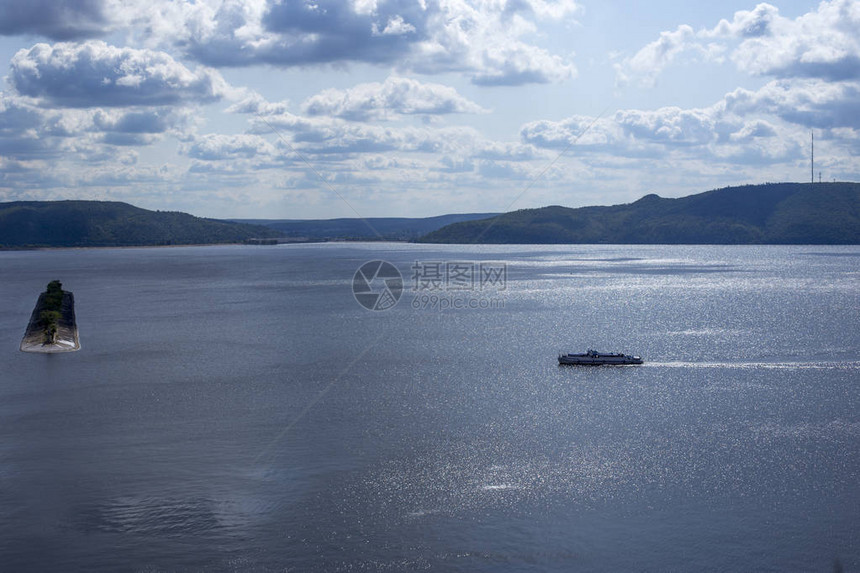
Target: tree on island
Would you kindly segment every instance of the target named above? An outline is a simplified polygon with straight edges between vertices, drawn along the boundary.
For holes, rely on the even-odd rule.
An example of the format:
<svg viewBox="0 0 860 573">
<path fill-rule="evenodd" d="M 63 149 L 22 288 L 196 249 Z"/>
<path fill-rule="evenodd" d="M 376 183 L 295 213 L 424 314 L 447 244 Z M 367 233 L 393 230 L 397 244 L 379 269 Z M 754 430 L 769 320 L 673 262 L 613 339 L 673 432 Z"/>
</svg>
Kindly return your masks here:
<svg viewBox="0 0 860 573">
<path fill-rule="evenodd" d="M 62 303 L 64 294 L 62 288 L 62 283 L 58 280 L 53 280 L 47 286 L 43 301 L 43 308 L 40 314 L 40 320 L 43 327 L 43 344 L 56 344 L 59 320 L 62 316 Z"/>
</svg>

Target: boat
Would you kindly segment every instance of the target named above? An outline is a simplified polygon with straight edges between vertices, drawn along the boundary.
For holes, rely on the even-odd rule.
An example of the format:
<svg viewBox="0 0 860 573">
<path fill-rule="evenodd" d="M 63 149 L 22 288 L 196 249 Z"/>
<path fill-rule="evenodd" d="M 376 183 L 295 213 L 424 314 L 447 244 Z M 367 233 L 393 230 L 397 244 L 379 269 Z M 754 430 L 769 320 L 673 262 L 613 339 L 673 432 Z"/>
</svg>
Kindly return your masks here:
<svg viewBox="0 0 860 573">
<path fill-rule="evenodd" d="M 586 353 L 580 354 L 560 353 L 558 359 L 560 365 L 630 365 L 643 364 L 643 359 L 637 355 L 629 355 L 621 353 L 603 353 L 589 349 Z"/>
</svg>

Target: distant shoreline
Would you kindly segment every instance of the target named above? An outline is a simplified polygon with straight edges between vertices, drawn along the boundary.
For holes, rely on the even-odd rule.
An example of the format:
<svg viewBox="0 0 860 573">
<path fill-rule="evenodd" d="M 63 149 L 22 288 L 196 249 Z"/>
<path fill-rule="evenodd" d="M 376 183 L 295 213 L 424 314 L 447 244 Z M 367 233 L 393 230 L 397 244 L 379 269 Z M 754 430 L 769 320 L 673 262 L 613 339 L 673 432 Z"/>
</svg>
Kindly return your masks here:
<svg viewBox="0 0 860 573">
<path fill-rule="evenodd" d="M 350 240 L 339 239 L 331 240 L 296 241 L 281 242 L 274 245 L 256 245 L 243 242 L 239 243 L 202 243 L 159 245 L 115 245 L 93 246 L 43 246 L 21 247 L 0 247 L 0 252 L 39 251 L 72 250 L 114 249 L 169 248 L 206 247 L 246 246 L 255 247 L 293 245 L 324 244 L 378 243 L 420 244 L 414 241 L 397 240 L 393 239 L 375 240 L 368 238 L 360 238 L 362 239 Z"/>
<path fill-rule="evenodd" d="M 520 247 L 524 246 L 569 247 L 575 248 L 592 246 L 607 247 L 641 247 L 645 246 L 668 247 L 689 247 L 693 246 L 710 247 L 860 247 L 860 243 L 744 243 L 740 244 L 718 243 L 470 243 L 466 242 L 436 243 L 426 243 L 415 241 L 379 240 L 375 241 L 362 239 L 351 241 L 342 240 L 330 241 L 313 241 L 280 243 L 276 245 L 251 245 L 244 243 L 199 244 L 177 245 L 135 245 L 113 246 L 70 246 L 15 248 L 0 248 L 0 252 L 67 251 L 153 249 L 219 247 L 253 247 L 257 248 L 269 246 L 334 245 L 361 244 L 371 245 L 380 244 L 389 244 L 446 247 L 488 247 Z"/>
<path fill-rule="evenodd" d="M 32 251 L 79 250 L 98 250 L 131 249 L 146 249 L 157 248 L 161 249 L 193 247 L 215 247 L 238 246 L 259 246 L 257 245 L 249 245 L 245 243 L 195 243 L 192 244 L 152 245 L 117 245 L 113 246 L 109 245 L 103 246 L 49 246 L 27 247 L 4 247 L 0 248 L 0 252 Z M 285 244 L 301 244 L 324 243 L 327 241 L 314 241 L 316 242 L 298 243 L 282 243 Z"/>
</svg>

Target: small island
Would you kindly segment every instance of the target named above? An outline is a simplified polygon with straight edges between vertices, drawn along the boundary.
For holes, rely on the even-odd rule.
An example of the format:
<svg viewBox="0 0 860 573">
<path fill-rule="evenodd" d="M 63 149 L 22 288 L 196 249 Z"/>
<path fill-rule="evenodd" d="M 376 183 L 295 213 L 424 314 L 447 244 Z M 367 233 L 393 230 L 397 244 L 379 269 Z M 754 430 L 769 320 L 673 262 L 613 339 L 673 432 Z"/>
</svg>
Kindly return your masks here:
<svg viewBox="0 0 860 573">
<path fill-rule="evenodd" d="M 40 294 L 35 307 L 31 315 L 29 323 L 20 347 L 20 351 L 38 353 L 51 353 L 77 351 L 80 347 L 75 315 L 73 293 L 62 290 L 62 284 L 58 279 L 49 283 L 45 292 Z"/>
</svg>

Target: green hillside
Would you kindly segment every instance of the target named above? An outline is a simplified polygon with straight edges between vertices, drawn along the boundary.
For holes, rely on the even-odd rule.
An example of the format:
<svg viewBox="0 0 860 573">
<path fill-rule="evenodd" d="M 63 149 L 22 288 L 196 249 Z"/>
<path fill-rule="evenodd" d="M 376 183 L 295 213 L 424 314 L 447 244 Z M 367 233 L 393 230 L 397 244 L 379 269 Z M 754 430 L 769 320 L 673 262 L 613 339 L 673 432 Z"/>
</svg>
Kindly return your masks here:
<svg viewBox="0 0 860 573">
<path fill-rule="evenodd" d="M 200 218 L 181 212 L 154 212 L 119 202 L 89 201 L 53 201 L 49 202 L 18 202 L 0 203 L 0 247 L 88 247 L 202 244 L 242 242 L 251 237 L 277 237 L 281 233 L 265 227 Z"/>
<path fill-rule="evenodd" d="M 338 240 L 385 240 L 396 241 L 413 240 L 452 223 L 492 217 L 500 213 L 471 213 L 467 214 L 452 214 L 422 218 L 383 217 L 298 220 L 234 219 L 239 222 L 262 225 L 277 230 L 286 237 L 317 241 Z"/>
<path fill-rule="evenodd" d="M 420 242 L 441 243 L 537 243 L 692 244 L 860 244 L 860 183 L 784 183 L 730 187 L 670 200 L 651 194 L 631 204 L 602 207 L 567 208 L 558 206 L 521 210 L 482 220 L 457 223 L 442 228 L 423 237 Z"/>
</svg>

